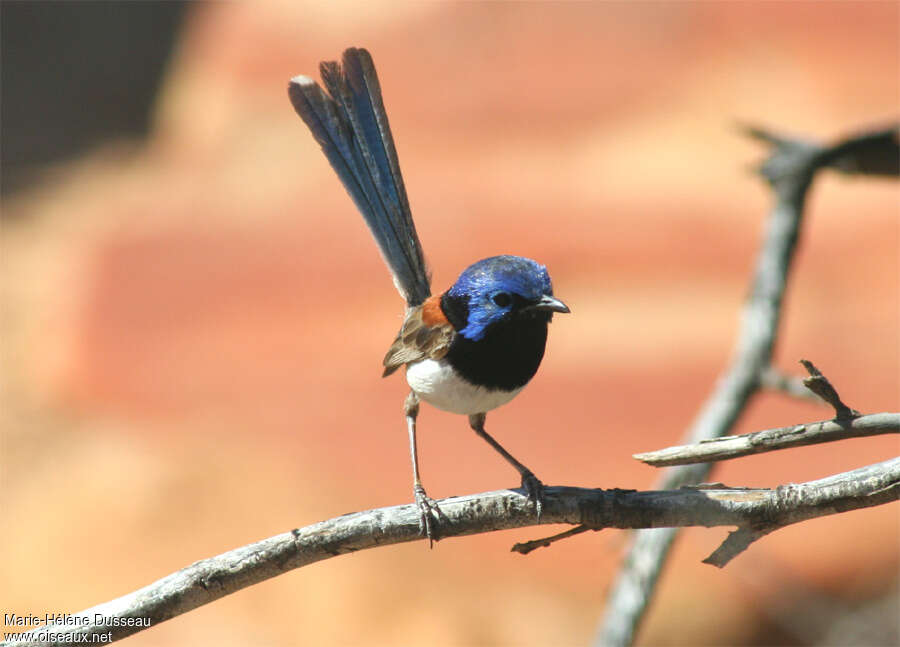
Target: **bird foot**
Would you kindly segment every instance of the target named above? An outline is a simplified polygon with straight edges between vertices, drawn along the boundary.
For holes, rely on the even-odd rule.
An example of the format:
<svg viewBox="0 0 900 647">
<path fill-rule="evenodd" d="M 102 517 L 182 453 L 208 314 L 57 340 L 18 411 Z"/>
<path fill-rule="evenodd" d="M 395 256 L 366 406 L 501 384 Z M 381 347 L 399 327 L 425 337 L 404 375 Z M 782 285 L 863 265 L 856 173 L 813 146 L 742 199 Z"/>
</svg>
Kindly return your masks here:
<svg viewBox="0 0 900 647">
<path fill-rule="evenodd" d="M 414 487 L 414 493 L 417 506 L 419 510 L 420 518 L 419 517 L 420 534 L 429 539 L 429 547 L 433 547 L 433 543 L 438 539 L 437 534 L 437 520 L 442 514 L 436 502 L 427 495 L 424 489 L 421 485 L 417 484 Z"/>
<path fill-rule="evenodd" d="M 540 519 L 542 511 L 544 495 L 544 488 L 543 484 L 530 470 L 526 470 L 522 475 L 522 487 L 526 492 L 528 500 L 531 501 L 535 508 L 538 520 Z"/>
</svg>

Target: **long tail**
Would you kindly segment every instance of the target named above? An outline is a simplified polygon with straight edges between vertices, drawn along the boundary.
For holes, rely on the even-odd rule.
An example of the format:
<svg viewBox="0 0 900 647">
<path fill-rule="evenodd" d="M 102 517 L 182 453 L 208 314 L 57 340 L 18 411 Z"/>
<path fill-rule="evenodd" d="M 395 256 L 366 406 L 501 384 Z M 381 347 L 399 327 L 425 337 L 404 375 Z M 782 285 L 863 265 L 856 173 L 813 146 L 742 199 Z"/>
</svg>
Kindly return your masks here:
<svg viewBox="0 0 900 647">
<path fill-rule="evenodd" d="M 294 77 L 289 84 L 289 97 L 296 111 L 307 125 L 366 221 L 393 276 L 395 285 L 410 306 L 420 305 L 430 294 L 430 281 L 421 247 L 412 218 L 395 148 L 376 73 L 370 54 L 364 49 L 351 48 L 344 51 L 341 65 L 336 62 L 322 62 L 319 69 L 328 94 L 313 80 L 305 76 Z"/>
</svg>

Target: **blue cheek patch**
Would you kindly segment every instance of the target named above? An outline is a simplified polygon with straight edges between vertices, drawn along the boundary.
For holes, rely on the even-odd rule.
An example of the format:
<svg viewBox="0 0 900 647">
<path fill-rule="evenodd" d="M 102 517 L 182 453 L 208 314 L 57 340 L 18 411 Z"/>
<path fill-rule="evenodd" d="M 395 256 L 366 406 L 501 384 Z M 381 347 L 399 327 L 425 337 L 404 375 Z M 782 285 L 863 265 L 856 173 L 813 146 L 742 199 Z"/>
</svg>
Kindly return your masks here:
<svg viewBox="0 0 900 647">
<path fill-rule="evenodd" d="M 481 302 L 474 305 L 470 302 L 468 322 L 466 327 L 462 330 L 458 332 L 471 341 L 479 341 L 484 337 L 487 328 L 493 323 L 500 320 L 509 310 L 509 308 L 502 309 L 490 302 L 482 299 Z"/>
</svg>

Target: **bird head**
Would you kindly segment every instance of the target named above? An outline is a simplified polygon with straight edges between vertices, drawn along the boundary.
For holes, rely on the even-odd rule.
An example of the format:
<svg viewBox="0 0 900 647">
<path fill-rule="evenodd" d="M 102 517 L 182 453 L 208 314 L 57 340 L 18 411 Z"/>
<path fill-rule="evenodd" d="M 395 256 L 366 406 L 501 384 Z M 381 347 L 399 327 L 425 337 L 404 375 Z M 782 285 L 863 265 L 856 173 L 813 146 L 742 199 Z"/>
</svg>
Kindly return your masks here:
<svg viewBox="0 0 900 647">
<path fill-rule="evenodd" d="M 509 255 L 501 255 L 480 260 L 465 269 L 451 288 L 442 296 L 441 305 L 446 315 L 458 333 L 471 341 L 481 340 L 491 326 L 520 319 L 536 319 L 550 322 L 553 312 L 568 313 L 569 309 L 563 302 L 554 297 L 550 278 L 545 266 L 527 258 Z"/>
</svg>

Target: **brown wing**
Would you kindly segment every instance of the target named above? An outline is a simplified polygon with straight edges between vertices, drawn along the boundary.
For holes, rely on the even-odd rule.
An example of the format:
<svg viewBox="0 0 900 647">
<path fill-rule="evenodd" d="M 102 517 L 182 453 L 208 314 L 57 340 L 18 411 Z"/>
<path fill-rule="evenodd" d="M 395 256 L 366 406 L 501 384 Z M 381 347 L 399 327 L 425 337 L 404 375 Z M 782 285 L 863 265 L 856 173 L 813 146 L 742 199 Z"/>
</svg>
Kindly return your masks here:
<svg viewBox="0 0 900 647">
<path fill-rule="evenodd" d="M 383 376 L 390 375 L 403 365 L 423 359 L 439 359 L 445 356 L 448 351 L 455 332 L 444 316 L 435 316 L 433 307 L 428 303 L 437 297 L 431 297 L 424 305 L 408 309 L 402 328 L 383 359 L 384 371 Z"/>
</svg>

